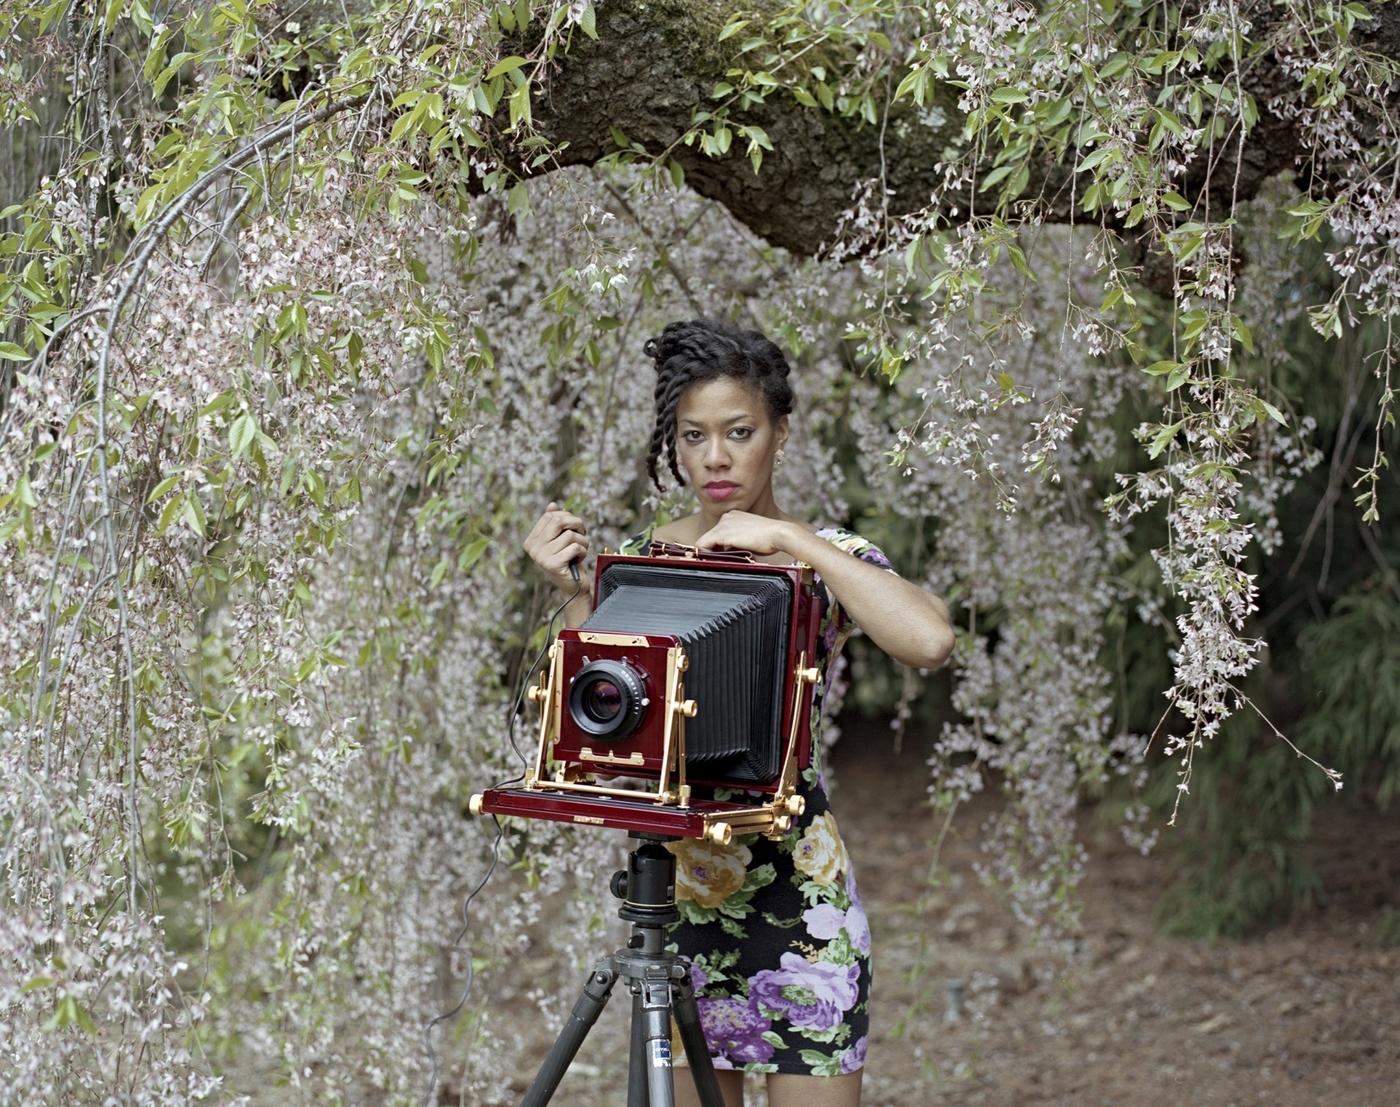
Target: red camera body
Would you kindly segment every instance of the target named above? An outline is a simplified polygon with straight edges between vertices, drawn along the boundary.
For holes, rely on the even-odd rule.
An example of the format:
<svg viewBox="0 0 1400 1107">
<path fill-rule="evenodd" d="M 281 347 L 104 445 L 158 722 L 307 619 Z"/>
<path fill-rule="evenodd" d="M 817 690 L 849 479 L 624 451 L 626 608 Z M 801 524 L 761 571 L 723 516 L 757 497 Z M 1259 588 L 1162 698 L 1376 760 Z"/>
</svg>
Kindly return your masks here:
<svg viewBox="0 0 1400 1107">
<path fill-rule="evenodd" d="M 541 705 L 539 745 L 523 785 L 472 796 L 471 811 L 573 822 L 727 842 L 734 832 L 782 835 L 803 807 L 795 786 L 811 759 L 811 721 L 817 636 L 826 601 L 809 565 L 768 565 L 741 551 L 712 552 L 654 543 L 649 557 L 600 556 L 595 571 L 594 612 L 581 628 L 565 628 L 551 645 L 542 682 L 530 689 L 530 698 Z M 750 795 L 715 800 L 712 789 L 729 789 Z M 632 788 L 615 783 L 618 776 L 629 778 Z"/>
</svg>

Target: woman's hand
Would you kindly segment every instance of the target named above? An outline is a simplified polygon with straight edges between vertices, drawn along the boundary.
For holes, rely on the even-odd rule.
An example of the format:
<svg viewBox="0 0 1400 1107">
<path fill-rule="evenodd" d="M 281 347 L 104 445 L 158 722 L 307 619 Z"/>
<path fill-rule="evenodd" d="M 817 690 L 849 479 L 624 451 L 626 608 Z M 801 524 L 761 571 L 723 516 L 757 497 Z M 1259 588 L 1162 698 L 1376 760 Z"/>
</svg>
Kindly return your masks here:
<svg viewBox="0 0 1400 1107">
<path fill-rule="evenodd" d="M 559 592 L 573 593 L 576 586 L 568 566 L 575 561 L 581 562 L 589 550 L 586 526 L 582 518 L 559 508 L 556 503 L 551 502 L 524 541 L 524 550 Z M 586 594 L 590 582 L 584 574 L 581 579 Z"/>
<path fill-rule="evenodd" d="M 736 510 L 725 513 L 717 524 L 698 539 L 696 544 L 698 548 L 709 549 L 725 547 L 749 550 L 761 555 L 769 555 L 781 552 L 792 552 L 789 548 L 795 524 L 781 519 Z"/>
</svg>

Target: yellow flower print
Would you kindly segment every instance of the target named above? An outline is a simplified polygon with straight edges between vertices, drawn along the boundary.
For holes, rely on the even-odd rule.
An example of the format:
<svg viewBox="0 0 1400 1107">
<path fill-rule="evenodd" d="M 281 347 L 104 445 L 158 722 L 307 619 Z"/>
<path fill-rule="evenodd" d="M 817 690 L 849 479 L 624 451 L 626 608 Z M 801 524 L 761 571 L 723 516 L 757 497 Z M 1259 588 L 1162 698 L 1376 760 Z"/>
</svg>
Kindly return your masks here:
<svg viewBox="0 0 1400 1107">
<path fill-rule="evenodd" d="M 819 884 L 833 884 L 848 867 L 848 858 L 833 815 L 829 812 L 824 812 L 813 820 L 794 849 L 794 862 L 797 869 Z"/>
<path fill-rule="evenodd" d="M 687 839 L 665 844 L 677 859 L 676 895 L 678 900 L 690 900 L 702 907 L 717 908 L 745 884 L 747 867 L 752 859 L 752 852 L 745 846 L 734 844 L 722 846 L 702 840 Z"/>
</svg>

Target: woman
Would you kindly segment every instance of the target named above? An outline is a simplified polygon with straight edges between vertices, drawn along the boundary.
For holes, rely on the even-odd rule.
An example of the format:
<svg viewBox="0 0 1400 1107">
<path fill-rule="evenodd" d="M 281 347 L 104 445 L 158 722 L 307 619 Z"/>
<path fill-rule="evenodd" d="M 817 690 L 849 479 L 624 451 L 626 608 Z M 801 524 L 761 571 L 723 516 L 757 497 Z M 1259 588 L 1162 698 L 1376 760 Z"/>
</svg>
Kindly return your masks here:
<svg viewBox="0 0 1400 1107">
<path fill-rule="evenodd" d="M 814 734 L 812 767 L 803 778 L 806 811 L 784 840 L 742 835 L 728 847 L 688 840 L 668 845 L 677 858 L 677 900 L 683 917 L 672 938 L 690 961 L 702 1021 L 727 1107 L 743 1107 L 742 1071 L 767 1072 L 770 1107 L 857 1107 L 867 1039 L 870 968 L 869 933 L 852 869 L 824 791 L 819 734 Z M 836 527 L 816 527 L 780 509 L 772 489 L 773 468 L 782 461 L 793 400 L 788 365 L 779 349 L 759 333 L 708 320 L 671 323 L 644 347 L 657 366 L 656 425 L 650 448 L 648 471 L 659 489 L 658 461 L 664 456 L 675 479 L 696 489 L 697 512 L 629 539 L 620 552 L 644 554 L 651 539 L 707 549 L 737 546 L 774 563 L 804 562 L 814 568 L 830 599 L 820 634 L 818 702 L 824 691 L 829 667 L 851 629 L 858 626 L 893 658 L 908 665 L 933 669 L 943 664 L 954 646 L 948 608 L 942 601 L 896 575 L 881 552 L 859 536 Z M 574 592 L 569 566 L 589 552 L 585 520 L 550 504 L 526 540 L 524 548 L 561 593 Z M 581 594 L 565 612 L 568 625 L 579 625 L 591 610 L 591 598 Z M 676 1080 L 677 1107 L 699 1104 L 691 1081 Z M 820 701 L 813 711 L 814 731 L 820 726 Z"/>
</svg>

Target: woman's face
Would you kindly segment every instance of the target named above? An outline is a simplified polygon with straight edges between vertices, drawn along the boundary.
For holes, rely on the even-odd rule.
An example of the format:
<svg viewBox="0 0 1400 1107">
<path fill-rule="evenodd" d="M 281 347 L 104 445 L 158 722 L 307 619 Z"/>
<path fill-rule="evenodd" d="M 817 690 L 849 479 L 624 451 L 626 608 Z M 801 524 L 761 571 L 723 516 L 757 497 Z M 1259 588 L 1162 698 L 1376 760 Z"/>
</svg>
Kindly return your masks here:
<svg viewBox="0 0 1400 1107">
<path fill-rule="evenodd" d="M 788 439 L 788 418 L 771 421 L 766 404 L 758 390 L 733 377 L 721 377 L 691 385 L 681 394 L 676 413 L 677 458 L 691 486 L 695 489 L 703 505 L 713 514 L 764 507 L 771 498 L 771 478 L 775 455 Z"/>
</svg>

